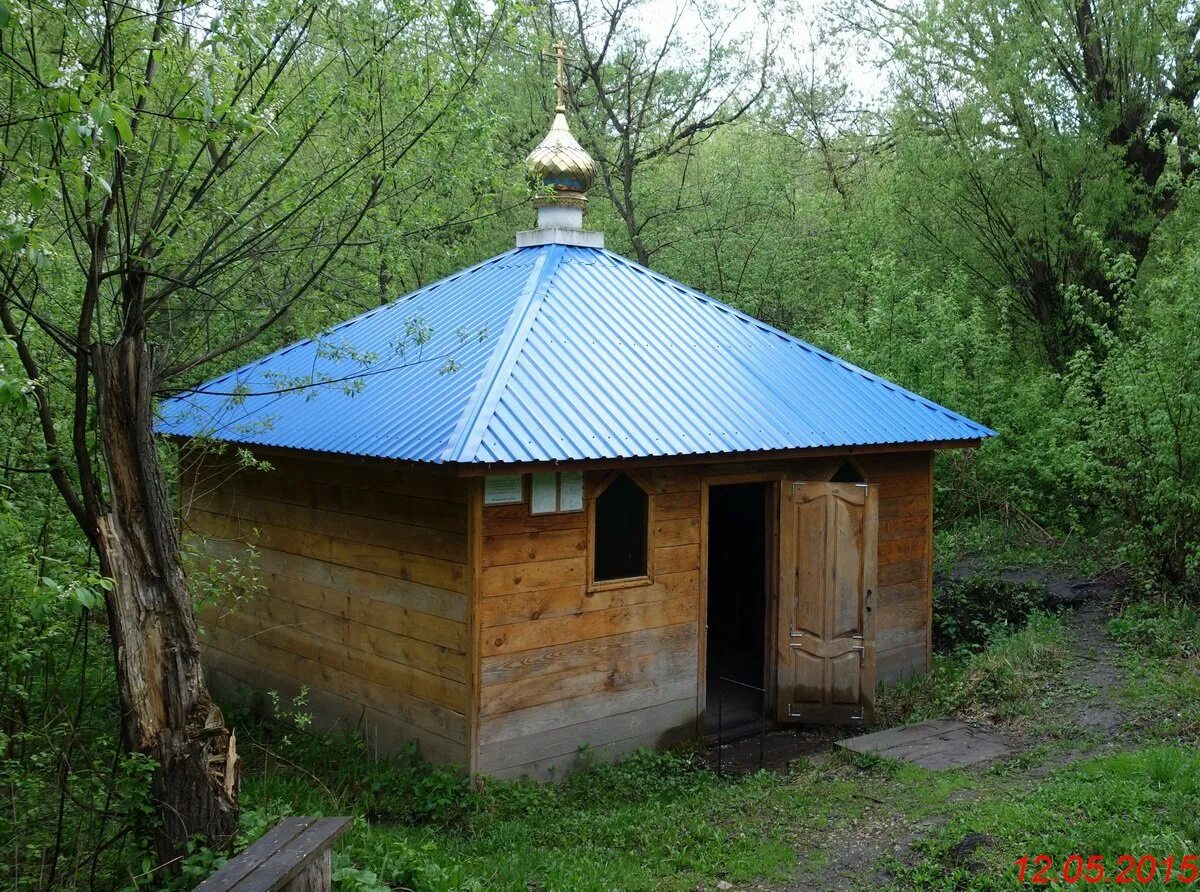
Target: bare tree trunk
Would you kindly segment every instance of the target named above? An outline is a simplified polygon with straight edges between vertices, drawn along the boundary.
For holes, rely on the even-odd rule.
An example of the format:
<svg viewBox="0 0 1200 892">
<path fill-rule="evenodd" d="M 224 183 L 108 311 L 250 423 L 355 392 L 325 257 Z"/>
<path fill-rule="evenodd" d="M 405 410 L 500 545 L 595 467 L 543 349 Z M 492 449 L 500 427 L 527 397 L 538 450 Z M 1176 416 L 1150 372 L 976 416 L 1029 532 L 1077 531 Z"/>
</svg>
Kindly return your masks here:
<svg viewBox="0 0 1200 892">
<path fill-rule="evenodd" d="M 98 519 L 96 536 L 103 572 L 115 582 L 108 603 L 122 703 L 122 730 L 129 749 L 151 756 L 156 762 L 151 791 L 161 819 L 154 841 L 161 864 L 180 855 L 188 838 L 200 835 L 211 848 L 228 846 L 237 830 L 239 771 L 235 736 L 208 692 L 202 672 L 198 631 L 192 602 L 181 566 L 177 531 L 152 428 L 154 363 L 142 332 L 124 334 L 116 343 L 97 347 L 94 358 L 99 400 L 99 429 L 109 485 L 109 510 Z"/>
</svg>

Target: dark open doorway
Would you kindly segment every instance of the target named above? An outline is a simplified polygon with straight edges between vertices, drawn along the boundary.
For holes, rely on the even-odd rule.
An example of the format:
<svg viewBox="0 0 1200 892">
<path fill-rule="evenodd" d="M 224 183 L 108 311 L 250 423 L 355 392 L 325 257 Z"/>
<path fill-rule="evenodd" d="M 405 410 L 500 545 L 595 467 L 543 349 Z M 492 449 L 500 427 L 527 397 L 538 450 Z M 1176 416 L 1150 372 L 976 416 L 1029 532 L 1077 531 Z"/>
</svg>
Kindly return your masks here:
<svg viewBox="0 0 1200 892">
<path fill-rule="evenodd" d="M 716 735 L 719 721 L 723 738 L 758 731 L 762 717 L 766 684 L 765 659 L 770 560 L 772 484 L 764 482 L 709 486 L 708 495 L 707 637 L 706 656 L 706 734 Z"/>
</svg>

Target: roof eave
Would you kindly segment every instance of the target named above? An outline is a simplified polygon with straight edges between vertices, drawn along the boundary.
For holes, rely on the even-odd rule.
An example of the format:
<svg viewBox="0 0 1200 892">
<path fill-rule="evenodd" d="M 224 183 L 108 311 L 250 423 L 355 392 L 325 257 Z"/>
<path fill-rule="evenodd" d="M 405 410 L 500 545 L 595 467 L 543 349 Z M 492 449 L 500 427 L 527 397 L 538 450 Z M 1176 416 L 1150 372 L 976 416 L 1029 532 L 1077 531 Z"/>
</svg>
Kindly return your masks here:
<svg viewBox="0 0 1200 892">
<path fill-rule="evenodd" d="M 863 445 L 808 447 L 793 449 L 759 450 L 735 452 L 597 459 L 529 461 L 507 463 L 493 462 L 462 462 L 453 464 L 460 476 L 473 477 L 499 473 L 521 473 L 568 468 L 575 470 L 603 469 L 621 467 L 659 467 L 685 465 L 701 465 L 795 459 L 818 458 L 836 455 L 857 455 L 903 453 L 919 453 L 952 449 L 972 449 L 980 446 L 985 436 L 979 438 Z"/>
</svg>

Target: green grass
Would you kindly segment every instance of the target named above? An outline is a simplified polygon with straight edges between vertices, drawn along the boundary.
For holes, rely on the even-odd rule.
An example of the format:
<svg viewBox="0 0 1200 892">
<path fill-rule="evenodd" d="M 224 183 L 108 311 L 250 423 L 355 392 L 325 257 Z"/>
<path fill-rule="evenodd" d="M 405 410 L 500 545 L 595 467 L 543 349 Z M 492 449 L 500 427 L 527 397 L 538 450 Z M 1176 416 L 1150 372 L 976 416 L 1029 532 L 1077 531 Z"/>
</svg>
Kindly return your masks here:
<svg viewBox="0 0 1200 892">
<path fill-rule="evenodd" d="M 1103 856 L 1109 874 L 1116 872 L 1120 854 L 1153 855 L 1160 860 L 1174 853 L 1177 863 L 1184 854 L 1200 852 L 1200 753 L 1188 748 L 1157 747 L 1082 761 L 1061 769 L 1035 785 L 1022 785 L 973 802 L 932 838 L 920 846 L 914 863 L 893 865 L 897 889 L 966 890 L 1012 889 L 1017 875 L 1017 857 L 1050 854 L 1059 877 L 1066 858 L 1073 854 Z M 1159 878 L 1150 884 L 1134 883 L 1141 889 L 1169 888 Z M 1060 880 L 1054 887 L 1067 888 Z M 963 845 L 973 841 L 979 848 Z"/>
<path fill-rule="evenodd" d="M 292 731 L 242 718 L 248 764 L 244 785 L 248 840 L 286 814 L 353 814 L 360 819 L 338 853 L 338 887 L 344 891 L 401 887 L 427 892 L 483 888 L 501 890 L 686 890 L 715 888 L 718 881 L 786 885 L 800 867 L 808 875 L 821 875 L 829 849 L 860 829 L 871 815 L 904 824 L 943 810 L 952 795 L 976 783 L 966 772 L 931 773 L 912 766 L 835 752 L 815 766 L 803 760 L 787 775 L 762 773 L 739 779 L 718 777 L 687 753 L 639 753 L 617 765 L 596 765 L 550 786 L 508 781 L 473 784 L 452 771 L 428 766 L 410 754 L 388 763 L 366 759 L 355 741 Z M 1066 664 L 1060 646 L 1063 630 L 1059 618 L 1040 615 L 1024 630 L 998 637 L 987 650 L 964 658 L 941 662 L 932 677 L 906 684 L 880 706 L 918 718 L 977 708 L 1004 715 L 1022 711 L 1022 703 L 1048 689 Z"/>
<path fill-rule="evenodd" d="M 1158 598 L 1129 604 L 1109 624 L 1109 632 L 1121 649 L 1121 664 L 1126 676 L 1123 700 L 1142 736 L 1164 742 L 1188 742 L 1200 745 L 1200 611 L 1186 602 L 1167 598 Z"/>
<path fill-rule="evenodd" d="M 1027 625 L 1017 631 L 997 635 L 986 649 L 976 654 L 935 655 L 932 671 L 926 676 L 881 689 L 877 697 L 877 719 L 883 726 L 951 716 L 984 721 L 1006 721 L 1034 716 L 1051 707 L 1055 697 L 1061 690 L 1072 662 L 1066 628 L 1060 615 L 1032 614 Z"/>
<path fill-rule="evenodd" d="M 1059 615 L 1035 614 L 1025 628 L 997 635 L 979 652 L 938 659 L 931 675 L 883 691 L 877 706 L 881 724 L 948 716 L 999 721 L 1028 744 L 1011 758 L 988 768 L 934 773 L 909 765 L 836 751 L 814 765 L 803 759 L 787 774 L 760 774 L 738 779 L 717 777 L 689 753 L 638 753 L 618 765 L 596 765 L 552 785 L 469 780 L 453 771 L 429 766 L 409 753 L 387 763 L 366 758 L 359 742 L 238 719 L 247 765 L 244 783 L 245 839 L 253 839 L 285 814 L 352 814 L 357 821 L 335 856 L 335 887 L 343 892 L 505 890 L 516 892 L 715 889 L 722 880 L 739 887 L 784 888 L 797 882 L 819 889 L 850 840 L 903 839 L 923 818 L 930 821 L 927 838 L 893 864 L 891 841 L 878 851 L 867 848 L 852 869 L 866 878 L 882 867 L 900 889 L 1008 889 L 1015 883 L 1014 859 L 1023 854 L 1102 854 L 1114 864 L 1118 853 L 1176 855 L 1198 851 L 1200 757 L 1186 747 L 1159 744 L 1190 739 L 1196 720 L 1195 650 L 1200 620 L 1193 609 L 1166 603 L 1128 608 L 1110 627 L 1130 671 L 1126 698 L 1144 736 L 1121 738 L 1130 750 L 1057 768 L 1065 752 L 1094 745 L 1075 727 L 1065 706 L 1080 699 L 1068 627 Z M 983 842 L 976 851 L 963 853 L 964 838 Z M 1165 705 L 1179 713 L 1164 723 Z M 303 708 L 284 710 L 293 721 Z"/>
<path fill-rule="evenodd" d="M 786 885 L 797 869 L 797 849 L 803 849 L 809 870 L 822 866 L 821 841 L 849 831 L 865 812 L 882 808 L 912 821 L 941 807 L 949 795 L 969 782 L 961 772 L 933 776 L 907 765 L 835 754 L 818 767 L 802 761 L 789 775 L 761 773 L 738 779 L 718 777 L 686 753 L 638 753 L 618 765 L 597 765 L 552 785 L 491 781 L 475 787 L 452 773 L 403 758 L 393 763 L 361 762 L 349 742 L 289 735 L 259 752 L 244 782 L 247 839 L 255 837 L 285 814 L 354 814 L 360 818 L 337 852 L 338 889 L 408 888 L 424 892 L 476 889 L 516 890 L 711 890 L 722 880 L 740 885 L 756 881 Z"/>
</svg>

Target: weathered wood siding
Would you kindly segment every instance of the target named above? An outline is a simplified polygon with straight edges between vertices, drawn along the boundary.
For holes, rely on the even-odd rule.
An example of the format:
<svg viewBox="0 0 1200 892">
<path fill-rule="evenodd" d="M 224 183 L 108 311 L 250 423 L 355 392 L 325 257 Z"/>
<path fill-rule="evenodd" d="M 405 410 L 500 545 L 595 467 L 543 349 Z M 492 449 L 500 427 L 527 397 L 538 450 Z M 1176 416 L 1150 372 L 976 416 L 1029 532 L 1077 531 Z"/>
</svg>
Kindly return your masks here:
<svg viewBox="0 0 1200 892">
<path fill-rule="evenodd" d="M 841 459 L 680 466 L 631 472 L 652 492 L 652 583 L 588 590 L 587 512 L 530 515 L 529 504 L 470 507 L 479 483 L 442 472 L 374 463 L 272 456 L 273 471 L 237 471 L 227 462 L 207 461 L 184 471 L 181 498 L 184 529 L 218 557 L 242 556 L 253 541 L 265 594 L 205 612 L 207 663 L 214 688 L 230 697 L 242 690 L 277 691 L 286 699 L 307 685 L 310 709 L 320 727 L 357 727 L 375 751 L 387 753 L 416 738 L 427 757 L 502 775 L 560 776 L 577 762 L 581 744 L 604 758 L 693 736 L 701 703 L 702 482 L 719 483 L 730 475 L 767 473 L 793 479 L 826 480 Z M 932 523 L 930 453 L 896 453 L 855 458 L 868 481 L 880 486 L 877 676 L 885 682 L 923 671 L 928 666 Z M 607 474 L 589 471 L 584 486 L 590 499 Z"/>
<path fill-rule="evenodd" d="M 862 456 L 858 461 L 868 481 L 879 485 L 879 519 L 878 588 L 875 601 L 878 612 L 876 619 L 877 675 L 879 682 L 890 682 L 926 671 L 929 665 L 931 643 L 932 499 L 932 453 L 901 454 Z"/>
<path fill-rule="evenodd" d="M 530 515 L 529 504 L 483 507 L 479 609 L 480 676 L 477 770 L 504 775 L 560 776 L 576 762 L 582 744 L 602 758 L 695 735 L 700 687 L 699 657 L 702 604 L 701 503 L 702 479 L 720 484 L 722 475 L 774 473 L 796 479 L 827 479 L 842 460 L 826 458 L 806 461 L 762 462 L 640 470 L 632 474 L 652 491 L 652 583 L 589 591 L 587 584 L 587 513 Z M 880 486 L 879 560 L 877 608 L 877 675 L 888 682 L 924 670 L 928 666 L 931 540 L 931 461 L 928 452 L 856 457 L 868 481 Z M 587 473 L 585 489 L 591 497 L 605 473 Z"/>
<path fill-rule="evenodd" d="M 677 740 L 694 734 L 698 678 L 698 628 L 700 581 L 700 468 L 632 473 L 652 491 L 652 583 L 588 591 L 586 512 L 531 516 L 528 504 L 483 507 L 482 581 L 479 608 L 481 671 L 478 769 L 495 774 L 562 775 L 577 760 L 579 747 L 586 744 L 602 758 Z M 604 474 L 587 474 L 584 489 L 590 498 Z"/>
<path fill-rule="evenodd" d="M 302 685 L 309 689 L 309 708 L 318 726 L 358 728 L 374 751 L 385 755 L 416 739 L 427 759 L 467 763 L 468 643 L 467 495 L 470 482 L 431 470 L 408 470 L 385 464 L 270 456 L 274 471 L 237 470 L 227 462 L 209 460 L 186 467 L 181 480 L 181 512 L 185 535 L 198 536 L 208 553 L 223 558 L 246 555 L 246 542 L 254 543 L 257 570 L 266 592 L 247 600 L 207 609 L 201 619 L 206 632 L 206 663 L 213 688 L 227 697 L 248 689 L 293 697 Z"/>
</svg>

